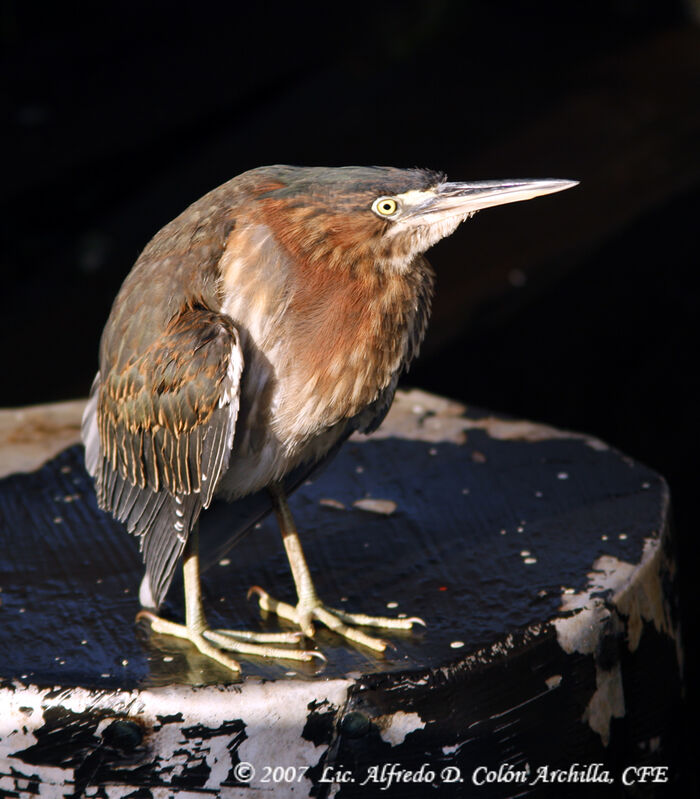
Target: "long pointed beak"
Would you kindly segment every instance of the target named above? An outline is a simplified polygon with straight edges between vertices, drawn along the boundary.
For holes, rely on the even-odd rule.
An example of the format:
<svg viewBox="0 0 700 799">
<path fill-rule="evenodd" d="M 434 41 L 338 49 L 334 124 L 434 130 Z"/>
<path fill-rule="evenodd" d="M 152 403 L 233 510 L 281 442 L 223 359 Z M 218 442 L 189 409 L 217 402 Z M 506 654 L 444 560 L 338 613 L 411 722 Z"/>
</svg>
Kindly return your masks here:
<svg viewBox="0 0 700 799">
<path fill-rule="evenodd" d="M 430 222 L 457 216 L 465 217 L 485 208 L 527 200 L 540 196 L 561 191 L 577 185 L 579 181 L 556 179 L 523 179 L 517 180 L 467 182 L 447 182 L 437 186 L 433 197 L 417 205 L 412 211 L 409 218 L 416 216 Z"/>
</svg>

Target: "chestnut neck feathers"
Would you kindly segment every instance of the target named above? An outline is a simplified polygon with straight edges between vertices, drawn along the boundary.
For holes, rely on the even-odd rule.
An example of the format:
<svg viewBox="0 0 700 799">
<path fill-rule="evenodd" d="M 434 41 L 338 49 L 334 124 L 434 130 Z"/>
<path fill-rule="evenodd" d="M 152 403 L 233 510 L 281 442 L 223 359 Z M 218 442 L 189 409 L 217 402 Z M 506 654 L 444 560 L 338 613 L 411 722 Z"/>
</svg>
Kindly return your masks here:
<svg viewBox="0 0 700 799">
<path fill-rule="evenodd" d="M 415 356 L 428 317 L 433 281 L 432 271 L 423 257 L 409 254 L 400 271 L 381 257 L 385 247 L 384 234 L 389 223 L 373 215 L 369 209 L 373 197 L 396 189 L 391 183 L 379 186 L 371 170 L 367 170 L 366 187 L 355 173 L 352 189 L 340 194 L 337 179 L 330 194 L 303 194 L 282 190 L 274 191 L 259 200 L 260 217 L 289 258 L 291 280 L 287 281 L 289 333 L 292 339 L 299 391 L 316 389 L 320 397 L 331 397 L 338 406 L 338 416 L 352 416 L 377 397 L 378 393 L 389 385 L 395 373 Z"/>
<path fill-rule="evenodd" d="M 284 393 L 276 404 L 274 425 L 281 432 L 296 430 L 301 439 L 358 414 L 394 382 L 401 370 L 416 354 L 426 326 L 432 292 L 433 274 L 426 260 L 413 254 L 401 271 L 382 261 L 383 236 L 388 223 L 369 212 L 373 196 L 397 187 L 370 184 L 362 190 L 339 192 L 337 183 L 331 183 L 333 191 L 309 190 L 303 185 L 278 185 L 269 179 L 237 218 L 219 265 L 221 306 L 243 332 L 244 351 L 249 340 L 270 361 Z M 373 170 L 358 170 L 376 181 Z"/>
</svg>

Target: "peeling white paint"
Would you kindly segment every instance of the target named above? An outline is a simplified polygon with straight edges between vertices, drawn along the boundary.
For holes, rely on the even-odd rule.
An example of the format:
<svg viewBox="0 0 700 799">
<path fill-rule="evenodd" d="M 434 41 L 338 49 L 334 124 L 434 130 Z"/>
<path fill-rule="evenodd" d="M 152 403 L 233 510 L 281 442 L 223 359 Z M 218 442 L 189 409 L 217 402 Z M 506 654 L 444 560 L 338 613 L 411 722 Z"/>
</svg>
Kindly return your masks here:
<svg viewBox="0 0 700 799">
<path fill-rule="evenodd" d="M 508 420 L 495 417 L 486 417 L 478 420 L 464 419 L 463 428 L 467 430 L 472 429 L 484 430 L 490 437 L 499 440 L 518 440 L 530 442 L 535 442 L 552 439 L 579 439 L 594 450 L 603 451 L 608 449 L 608 445 L 593 436 L 554 428 L 546 425 L 525 420 Z"/>
<path fill-rule="evenodd" d="M 660 540 L 656 538 L 647 538 L 644 544 L 643 555 L 640 564 L 632 564 L 608 555 L 602 556 L 595 561 L 589 574 L 587 588 L 578 593 L 566 588 L 562 594 L 561 611 L 578 611 L 573 615 L 552 620 L 560 646 L 568 653 L 595 654 L 607 621 L 618 625 L 624 622 L 627 644 L 631 652 L 637 650 L 645 622 L 651 622 L 659 632 L 663 632 L 675 640 L 681 666 L 679 638 L 672 625 L 669 609 L 664 599 L 660 575 L 666 566 L 662 561 L 663 553 Z M 596 663 L 596 687 L 582 718 L 599 734 L 605 746 L 609 741 L 611 719 L 624 716 L 625 710 L 622 677 L 619 663 L 606 670 Z M 601 597 L 596 593 L 607 593 L 607 602 Z M 617 611 L 613 617 L 610 607 Z"/>
<path fill-rule="evenodd" d="M 608 745 L 610 738 L 610 725 L 613 718 L 623 718 L 625 713 L 624 691 L 620 666 L 618 662 L 611 670 L 605 670 L 596 665 L 596 690 L 592 695 L 582 717 L 583 721 L 588 723 L 592 730 L 599 734 L 604 746 Z"/>
<path fill-rule="evenodd" d="M 131 793 L 133 794 L 133 787 L 114 784 L 103 786 L 103 789 L 106 793 L 108 799 L 121 799 L 127 796 Z M 88 789 L 84 792 L 86 796 L 97 795 L 98 788 L 96 787 L 94 790 Z M 178 792 L 178 799 L 183 799 L 183 794 Z M 195 795 L 190 792 L 186 792 L 190 797 Z M 170 794 L 172 797 L 172 790 Z"/>
<path fill-rule="evenodd" d="M 169 781 L 181 775 L 198 761 L 206 763 L 210 770 L 206 783 L 197 791 L 176 790 L 178 799 L 208 795 L 227 798 L 269 796 L 272 786 L 276 797 L 308 795 L 312 783 L 309 779 L 275 785 L 262 782 L 265 766 L 302 768 L 316 765 L 326 748 L 301 738 L 313 703 L 323 703 L 322 712 L 334 712 L 345 704 L 352 680 L 340 679 L 313 683 L 304 681 L 262 682 L 248 681 L 242 685 L 189 687 L 183 686 L 130 691 L 89 691 L 81 688 L 58 690 L 50 697 L 52 690 L 15 684 L 15 689 L 0 689 L 0 790 L 16 792 L 21 780 L 38 780 L 40 797 L 62 797 L 71 790 L 75 777 L 74 768 L 27 765 L 17 754 L 37 743 L 36 732 L 44 726 L 44 711 L 51 707 L 60 707 L 74 713 L 108 711 L 110 718 L 99 723 L 95 731 L 97 738 L 115 717 L 127 716 L 145 728 L 149 763 L 156 762 L 159 773 Z M 255 774 L 248 788 L 221 788 L 221 784 L 235 764 L 229 747 L 232 735 L 228 733 L 199 738 L 184 735 L 183 730 L 200 726 L 215 733 L 224 724 L 238 720 L 243 723 L 246 737 L 235 753 L 236 758 L 253 764 Z M 106 785 L 108 797 L 122 797 L 135 790 L 139 785 Z M 150 788 L 154 797 L 172 796 L 174 787 L 165 786 L 161 789 Z M 181 714 L 182 720 L 161 723 L 157 718 Z M 402 728 L 399 719 L 399 727 L 392 735 L 398 737 Z"/>
<path fill-rule="evenodd" d="M 656 539 L 645 539 L 642 560 L 632 581 L 615 594 L 614 601 L 621 613 L 628 617 L 627 626 L 627 637 L 630 650 L 636 651 L 642 634 L 643 620 L 652 622 L 657 631 L 668 635 L 679 641 L 670 616 L 670 611 L 664 599 L 660 574 L 663 554 L 660 541 Z M 680 650 L 678 649 L 680 663 Z"/>
<path fill-rule="evenodd" d="M 408 713 L 402 711 L 398 711 L 392 714 L 375 718 L 374 721 L 379 730 L 382 740 L 394 746 L 402 744 L 408 734 L 425 727 L 425 723 L 418 714 L 414 712 Z"/>
<path fill-rule="evenodd" d="M 593 597 L 593 593 L 611 590 L 615 591 L 628 580 L 635 567 L 610 556 L 603 556 L 593 563 L 593 570 L 588 576 L 589 586 L 578 594 L 569 588 L 563 592 L 560 610 L 564 612 L 577 611 L 574 615 L 554 619 L 553 623 L 556 629 L 559 644 L 569 654 L 576 652 L 583 654 L 590 654 L 594 653 L 599 640 L 602 623 L 610 617 L 610 613 L 601 597 Z"/>
<path fill-rule="evenodd" d="M 603 599 L 591 594 L 612 591 L 611 603 L 627 618 L 627 639 L 630 650 L 635 651 L 639 644 L 644 621 L 652 622 L 658 631 L 676 638 L 663 597 L 660 574 L 662 552 L 659 539 L 647 538 L 644 543 L 642 561 L 635 565 L 608 555 L 601 556 L 593 563 L 593 569 L 588 576 L 588 586 L 584 591 L 576 593 L 571 589 L 564 589 L 560 611 L 579 610 L 577 614 L 564 618 L 558 618 L 553 621 L 560 645 L 568 654 L 577 651 L 583 654 L 591 654 L 597 645 L 600 623 L 610 616 Z"/>
<path fill-rule="evenodd" d="M 562 593 L 561 611 L 578 611 L 574 615 L 553 620 L 560 646 L 569 654 L 576 652 L 589 655 L 594 654 L 601 637 L 605 624 L 612 616 L 602 597 L 593 597 L 592 593 L 610 591 L 616 592 L 631 579 L 636 567 L 611 556 L 603 556 L 593 563 L 593 570 L 588 576 L 588 588 L 578 593 L 568 589 Z M 624 696 L 619 664 L 615 665 L 611 671 L 605 671 L 596 664 L 596 688 L 589 701 L 582 718 L 600 737 L 606 747 L 609 741 L 611 718 L 624 716 Z"/>
<path fill-rule="evenodd" d="M 408 391 L 397 391 L 393 403 L 386 419 L 379 429 L 371 434 L 373 440 L 391 437 L 408 439 L 413 441 L 438 442 L 450 441 L 463 444 L 466 440 L 464 417 L 467 408 L 460 403 L 415 389 Z M 352 437 L 361 440 L 366 438 L 365 434 L 355 433 Z"/>
<path fill-rule="evenodd" d="M 31 472 L 65 448 L 79 442 L 82 416 L 87 400 L 72 401 L 26 407 L 19 409 L 0 409 L 0 445 L 3 455 L 0 465 L 0 477 L 17 472 Z"/>
<path fill-rule="evenodd" d="M 249 762 L 256 767 L 256 775 L 250 784 L 251 788 L 261 788 L 268 797 L 271 785 L 260 782 L 265 764 L 274 767 L 315 765 L 327 747 L 323 745 L 315 745 L 301 736 L 309 714 L 308 706 L 313 702 L 317 704 L 326 699 L 331 709 L 337 709 L 346 703 L 348 689 L 352 683 L 348 680 L 330 680 L 322 682 L 271 682 L 249 687 L 247 699 L 250 708 L 243 717 L 248 737 L 238 749 L 239 760 Z M 296 796 L 308 794 L 313 783 L 305 777 L 302 782 L 292 785 Z M 275 796 L 284 795 L 284 785 L 275 786 Z"/>
</svg>

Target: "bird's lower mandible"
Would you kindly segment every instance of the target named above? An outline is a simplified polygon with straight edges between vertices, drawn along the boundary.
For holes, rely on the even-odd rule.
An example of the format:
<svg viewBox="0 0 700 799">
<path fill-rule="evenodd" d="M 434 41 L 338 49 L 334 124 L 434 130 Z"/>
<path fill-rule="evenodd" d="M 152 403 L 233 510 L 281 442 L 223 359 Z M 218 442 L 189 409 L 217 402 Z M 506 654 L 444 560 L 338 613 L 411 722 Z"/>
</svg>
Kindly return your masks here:
<svg viewBox="0 0 700 799">
<path fill-rule="evenodd" d="M 361 629 L 409 630 L 423 619 L 376 617 L 330 608 L 317 596 L 286 496 L 332 455 L 354 431 L 373 432 L 388 412 L 399 377 L 419 351 L 429 316 L 434 274 L 423 253 L 478 210 L 568 189 L 576 182 L 554 179 L 452 182 L 433 170 L 382 167 L 308 168 L 277 165 L 246 171 L 202 197 L 155 235 L 136 262 L 115 299 L 100 342 L 99 365 L 83 420 L 86 465 L 95 482 L 98 503 L 139 538 L 145 565 L 139 616 L 148 620 L 154 632 L 188 639 L 205 656 L 236 672 L 241 668 L 231 653 L 300 660 L 325 659 L 320 651 L 302 646 L 320 622 L 355 645 L 381 654 L 388 642 Z M 250 588 L 261 608 L 291 623 L 298 631 L 273 633 L 210 629 L 206 621 L 200 587 L 198 519 L 215 495 L 243 505 L 266 497 L 277 518 L 297 591 L 296 605 L 277 600 L 257 585 Z M 157 614 L 181 559 L 184 565 L 185 623 L 170 622 Z M 244 530 L 231 529 L 232 541 Z"/>
</svg>

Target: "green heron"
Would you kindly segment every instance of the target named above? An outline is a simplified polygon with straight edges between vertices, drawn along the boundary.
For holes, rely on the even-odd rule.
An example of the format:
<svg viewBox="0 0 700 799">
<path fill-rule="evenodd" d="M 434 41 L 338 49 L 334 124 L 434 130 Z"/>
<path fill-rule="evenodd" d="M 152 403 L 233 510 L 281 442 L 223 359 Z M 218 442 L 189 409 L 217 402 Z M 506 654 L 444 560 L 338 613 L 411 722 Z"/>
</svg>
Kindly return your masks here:
<svg viewBox="0 0 700 799">
<path fill-rule="evenodd" d="M 353 431 L 372 432 L 387 413 L 400 376 L 418 352 L 429 316 L 434 274 L 423 253 L 477 210 L 563 190 L 576 184 L 566 180 L 516 180 L 471 183 L 447 182 L 443 175 L 429 170 L 381 167 L 311 168 L 272 166 L 247 171 L 205 195 L 157 233 L 142 253 L 118 293 L 101 338 L 99 367 L 82 423 L 88 472 L 94 477 L 99 505 L 139 536 L 146 570 L 139 597 L 153 631 L 186 638 L 205 655 L 236 671 L 241 667 L 227 652 L 306 660 L 321 653 L 290 646 L 313 634 L 316 620 L 351 641 L 382 652 L 388 643 L 356 628 L 410 629 L 422 619 L 375 617 L 328 608 L 316 594 L 285 495 L 296 486 L 290 475 L 324 461 Z M 296 624 L 300 633 L 266 633 L 209 629 L 202 606 L 198 546 L 198 517 L 216 495 L 234 503 L 266 490 L 278 519 L 298 595 L 296 606 L 279 601 L 254 586 L 260 607 Z M 184 554 L 185 624 L 177 624 L 155 615 Z"/>
</svg>

